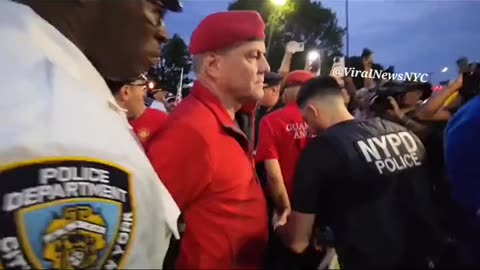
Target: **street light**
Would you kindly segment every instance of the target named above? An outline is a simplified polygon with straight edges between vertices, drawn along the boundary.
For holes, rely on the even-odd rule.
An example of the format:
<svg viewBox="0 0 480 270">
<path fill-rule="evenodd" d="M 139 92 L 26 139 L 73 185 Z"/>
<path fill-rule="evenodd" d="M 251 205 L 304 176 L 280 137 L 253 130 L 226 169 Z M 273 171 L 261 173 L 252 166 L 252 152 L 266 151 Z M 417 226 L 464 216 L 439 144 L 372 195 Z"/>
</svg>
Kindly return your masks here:
<svg viewBox="0 0 480 270">
<path fill-rule="evenodd" d="M 281 6 L 285 5 L 287 0 L 272 0 L 273 3 L 277 6 Z"/>
<path fill-rule="evenodd" d="M 318 51 L 314 50 L 312 51 L 310 51 L 307 56 L 307 59 L 309 63 L 312 63 L 320 57 L 320 55 Z"/>
<path fill-rule="evenodd" d="M 444 67 L 441 71 L 443 73 L 447 72 L 448 71 L 448 67 Z"/>
<path fill-rule="evenodd" d="M 268 58 L 270 50 L 272 38 L 274 27 L 274 23 L 272 23 L 273 20 L 276 13 L 280 11 L 279 7 L 283 6 L 286 4 L 287 0 L 271 0 L 273 4 L 277 7 L 270 15 L 268 20 L 268 24 L 270 28 L 268 40 L 267 45 L 267 58 Z"/>
</svg>

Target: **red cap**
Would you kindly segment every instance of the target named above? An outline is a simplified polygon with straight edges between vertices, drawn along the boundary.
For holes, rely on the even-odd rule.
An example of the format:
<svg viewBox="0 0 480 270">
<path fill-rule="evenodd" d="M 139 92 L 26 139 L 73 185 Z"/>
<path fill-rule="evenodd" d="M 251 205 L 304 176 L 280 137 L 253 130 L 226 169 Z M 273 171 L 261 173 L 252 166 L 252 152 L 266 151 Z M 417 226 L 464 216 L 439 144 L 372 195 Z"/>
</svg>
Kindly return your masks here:
<svg viewBox="0 0 480 270">
<path fill-rule="evenodd" d="M 297 70 L 289 73 L 286 77 L 284 83 L 285 86 L 293 86 L 302 85 L 304 84 L 311 79 L 315 77 L 315 76 L 316 75 L 311 72 L 303 70 Z"/>
<path fill-rule="evenodd" d="M 250 11 L 230 11 L 226 12 L 221 12 L 212 14 L 203 19 L 193 32 L 191 37 L 189 50 L 192 55 L 201 54 L 201 53 L 223 49 L 241 42 L 253 40 L 261 40 L 265 39 L 265 23 L 258 12 Z"/>
</svg>

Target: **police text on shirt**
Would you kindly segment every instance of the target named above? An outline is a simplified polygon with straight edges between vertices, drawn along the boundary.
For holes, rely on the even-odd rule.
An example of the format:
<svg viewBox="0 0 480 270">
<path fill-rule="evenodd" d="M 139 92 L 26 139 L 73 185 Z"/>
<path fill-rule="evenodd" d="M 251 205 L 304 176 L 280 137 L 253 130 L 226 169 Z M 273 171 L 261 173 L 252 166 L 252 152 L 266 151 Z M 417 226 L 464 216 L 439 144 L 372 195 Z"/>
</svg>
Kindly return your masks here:
<svg viewBox="0 0 480 270">
<path fill-rule="evenodd" d="M 405 131 L 397 133 L 393 133 L 379 136 L 357 141 L 355 143 L 367 163 L 371 164 L 373 163 L 379 174 L 392 173 L 422 165 L 420 158 L 419 149 L 417 142 L 411 134 L 410 132 Z"/>
</svg>

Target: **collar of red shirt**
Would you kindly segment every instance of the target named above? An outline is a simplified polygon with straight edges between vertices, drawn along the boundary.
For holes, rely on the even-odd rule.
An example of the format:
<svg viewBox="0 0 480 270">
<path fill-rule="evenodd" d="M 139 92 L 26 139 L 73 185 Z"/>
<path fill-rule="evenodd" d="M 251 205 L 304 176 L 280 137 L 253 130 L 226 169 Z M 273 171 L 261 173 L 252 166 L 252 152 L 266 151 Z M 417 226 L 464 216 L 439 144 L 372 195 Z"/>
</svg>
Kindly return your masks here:
<svg viewBox="0 0 480 270">
<path fill-rule="evenodd" d="M 236 133 L 237 135 L 241 135 L 242 139 L 239 143 L 247 150 L 249 147 L 249 141 L 247 137 L 243 131 L 239 129 L 235 122 L 231 118 L 223 106 L 215 95 L 204 86 L 201 82 L 195 81 L 191 91 L 191 95 L 192 95 L 206 106 L 209 108 L 209 109 L 215 116 L 221 125 L 222 126 L 229 131 Z M 251 106 L 245 106 L 241 112 L 248 112 L 249 115 L 253 115 L 255 107 L 251 108 Z"/>
<path fill-rule="evenodd" d="M 290 111 L 295 114 L 296 114 L 300 117 L 303 117 L 301 113 L 300 109 L 295 102 L 294 102 L 287 104 L 285 107 L 286 110 Z"/>
</svg>

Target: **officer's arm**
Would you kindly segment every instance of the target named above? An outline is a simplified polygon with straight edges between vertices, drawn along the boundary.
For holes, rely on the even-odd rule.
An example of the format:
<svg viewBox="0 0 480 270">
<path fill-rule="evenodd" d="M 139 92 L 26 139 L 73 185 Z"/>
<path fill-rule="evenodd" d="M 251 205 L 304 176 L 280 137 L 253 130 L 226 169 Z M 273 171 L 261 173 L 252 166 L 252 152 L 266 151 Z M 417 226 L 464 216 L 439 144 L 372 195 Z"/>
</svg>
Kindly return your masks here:
<svg viewBox="0 0 480 270">
<path fill-rule="evenodd" d="M 480 126 L 475 118 L 465 119 L 459 117 L 453 119 L 449 125 L 446 132 L 445 157 L 448 177 L 452 188 L 454 198 L 461 207 L 467 210 L 477 211 L 480 207 L 480 196 L 478 196 L 478 191 L 480 184 L 478 180 L 480 176 L 480 146 L 478 143 L 478 132 Z"/>
<path fill-rule="evenodd" d="M 307 249 L 312 239 L 312 233 L 319 208 L 320 203 L 325 196 L 321 195 L 325 192 L 328 192 L 328 188 L 327 183 L 331 169 L 335 170 L 336 162 L 334 151 L 328 146 L 326 141 L 318 140 L 309 144 L 302 153 L 297 165 L 294 182 L 294 190 L 292 198 L 292 212 L 286 225 L 277 229 L 277 232 L 287 247 L 296 253 L 301 253 Z"/>
<path fill-rule="evenodd" d="M 280 212 L 291 208 L 283 178 L 280 165 L 278 161 L 279 156 L 277 142 L 277 137 L 268 123 L 265 118 L 260 122 L 259 133 L 259 140 L 257 149 L 256 162 L 264 162 L 269 193 L 270 197 L 271 196 L 276 208 Z"/>
<path fill-rule="evenodd" d="M 181 210 L 182 211 L 199 197 L 209 184 L 211 180 L 212 168 L 211 150 L 208 146 L 208 143 L 199 131 L 184 123 L 177 123 L 174 125 L 170 126 L 158 137 L 153 140 L 147 154 L 157 174 L 168 190 Z"/>
</svg>

